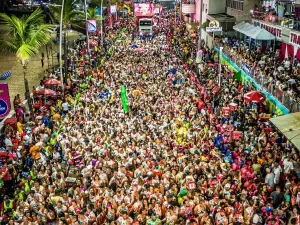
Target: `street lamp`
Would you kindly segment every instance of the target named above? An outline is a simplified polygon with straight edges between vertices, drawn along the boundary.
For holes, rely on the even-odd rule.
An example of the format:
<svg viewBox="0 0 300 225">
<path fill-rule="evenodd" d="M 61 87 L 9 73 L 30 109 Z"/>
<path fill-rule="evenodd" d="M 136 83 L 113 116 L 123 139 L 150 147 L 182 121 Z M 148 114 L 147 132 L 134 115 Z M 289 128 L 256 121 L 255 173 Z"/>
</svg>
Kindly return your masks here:
<svg viewBox="0 0 300 225">
<path fill-rule="evenodd" d="M 84 0 L 85 17 L 86 31 L 87 42 L 88 58 L 90 61 L 90 51 L 89 40 L 88 27 L 87 12 L 87 4 L 86 0 Z"/>
<path fill-rule="evenodd" d="M 63 20 L 64 4 L 64 0 L 62 0 L 62 5 L 48 4 L 56 7 L 61 7 L 61 12 L 60 25 L 60 29 L 59 27 L 60 31 L 59 44 L 59 61 L 60 71 L 60 75 L 62 87 L 62 91 L 64 92 L 63 74 L 62 69 L 62 34 Z"/>
<path fill-rule="evenodd" d="M 103 0 L 101 0 L 101 27 L 100 25 L 101 29 L 100 28 L 101 32 L 100 36 L 101 34 L 101 49 L 103 45 L 103 18 L 104 20 L 103 11 Z M 102 49 L 101 50 L 102 52 Z"/>
<path fill-rule="evenodd" d="M 219 83 L 219 87 L 221 87 L 221 79 L 222 65 L 222 53 L 223 47 L 220 47 L 219 55 L 220 53 L 219 60 L 219 77 L 218 81 Z"/>
</svg>

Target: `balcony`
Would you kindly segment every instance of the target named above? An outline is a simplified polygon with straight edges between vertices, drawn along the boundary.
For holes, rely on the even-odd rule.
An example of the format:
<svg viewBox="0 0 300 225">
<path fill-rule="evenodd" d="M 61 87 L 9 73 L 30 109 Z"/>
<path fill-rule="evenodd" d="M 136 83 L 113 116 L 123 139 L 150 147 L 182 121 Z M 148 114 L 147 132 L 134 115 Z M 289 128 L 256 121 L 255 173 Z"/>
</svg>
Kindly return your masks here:
<svg viewBox="0 0 300 225">
<path fill-rule="evenodd" d="M 277 16 L 276 14 L 277 13 L 273 11 L 267 12 L 262 12 L 254 10 L 252 10 L 250 14 L 252 19 L 260 20 L 269 23 L 273 23 L 271 24 L 275 25 L 291 29 L 292 30 L 300 31 L 300 15 L 295 15 L 297 14 L 291 15 L 286 15 L 282 17 Z"/>
</svg>

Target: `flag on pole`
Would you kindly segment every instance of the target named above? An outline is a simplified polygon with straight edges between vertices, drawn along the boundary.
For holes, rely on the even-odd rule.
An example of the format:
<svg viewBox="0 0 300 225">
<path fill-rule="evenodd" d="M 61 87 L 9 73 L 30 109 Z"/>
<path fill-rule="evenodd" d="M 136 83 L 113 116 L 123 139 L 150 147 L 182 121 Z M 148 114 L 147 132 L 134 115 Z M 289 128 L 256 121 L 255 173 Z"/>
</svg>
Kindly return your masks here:
<svg viewBox="0 0 300 225">
<path fill-rule="evenodd" d="M 237 72 L 236 72 L 233 77 L 233 80 L 236 80 L 240 82 L 242 81 L 242 77 L 241 70 Z"/>
<path fill-rule="evenodd" d="M 128 107 L 128 99 L 126 91 L 126 87 L 123 85 L 121 89 L 121 96 L 122 104 L 124 112 L 124 113 L 128 113 L 129 112 Z"/>
</svg>

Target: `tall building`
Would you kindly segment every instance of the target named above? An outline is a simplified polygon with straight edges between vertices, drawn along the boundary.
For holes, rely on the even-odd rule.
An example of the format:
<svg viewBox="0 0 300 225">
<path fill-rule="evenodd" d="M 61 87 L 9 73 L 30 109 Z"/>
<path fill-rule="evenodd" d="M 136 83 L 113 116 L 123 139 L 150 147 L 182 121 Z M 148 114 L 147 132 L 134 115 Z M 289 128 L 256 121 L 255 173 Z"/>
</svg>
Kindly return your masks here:
<svg viewBox="0 0 300 225">
<path fill-rule="evenodd" d="M 250 11 L 257 7 L 261 4 L 261 0 L 226 0 L 226 2 L 227 14 L 228 14 L 235 17 L 237 22 L 245 21 L 249 21 L 251 20 Z M 215 2 L 218 2 L 218 0 L 215 0 Z"/>
</svg>

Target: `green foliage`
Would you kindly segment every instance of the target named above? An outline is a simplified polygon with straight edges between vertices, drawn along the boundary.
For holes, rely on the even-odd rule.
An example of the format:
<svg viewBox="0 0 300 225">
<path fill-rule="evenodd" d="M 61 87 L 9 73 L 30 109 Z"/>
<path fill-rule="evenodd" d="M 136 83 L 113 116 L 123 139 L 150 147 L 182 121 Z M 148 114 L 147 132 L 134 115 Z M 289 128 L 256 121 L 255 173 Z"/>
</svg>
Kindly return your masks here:
<svg viewBox="0 0 300 225">
<path fill-rule="evenodd" d="M 45 45 L 48 44 L 51 39 L 50 35 L 52 26 L 43 24 L 43 18 L 42 11 L 38 9 L 28 16 L 24 16 L 18 19 L 15 15 L 9 16 L 5 14 L 0 14 L 0 18 L 5 24 L 9 28 L 8 35 L 10 40 L 0 40 L 0 50 L 16 54 L 17 59 L 21 61 L 24 66 L 26 60 L 28 60 L 36 54 L 37 54 L 40 48 Z"/>
<path fill-rule="evenodd" d="M 79 17 L 83 13 L 77 9 L 76 5 L 80 3 L 82 1 L 78 0 L 64 0 L 63 19 L 63 24 L 65 25 L 72 24 L 72 26 Z M 58 23 L 59 22 L 61 17 L 61 13 L 62 7 L 61 8 L 62 2 L 62 0 L 57 0 L 57 6 L 51 5 L 49 7 L 52 12 L 54 15 L 54 16 Z"/>
<path fill-rule="evenodd" d="M 100 9 L 101 5 L 101 0 L 96 0 L 91 0 L 89 4 L 89 7 L 94 8 L 99 7 Z M 102 0 L 104 2 L 102 3 L 104 8 L 106 6 L 108 5 L 108 0 Z"/>
</svg>

